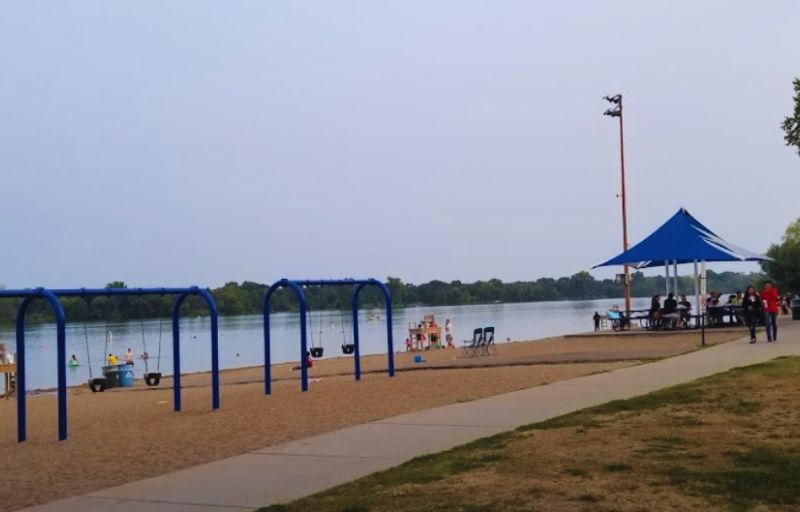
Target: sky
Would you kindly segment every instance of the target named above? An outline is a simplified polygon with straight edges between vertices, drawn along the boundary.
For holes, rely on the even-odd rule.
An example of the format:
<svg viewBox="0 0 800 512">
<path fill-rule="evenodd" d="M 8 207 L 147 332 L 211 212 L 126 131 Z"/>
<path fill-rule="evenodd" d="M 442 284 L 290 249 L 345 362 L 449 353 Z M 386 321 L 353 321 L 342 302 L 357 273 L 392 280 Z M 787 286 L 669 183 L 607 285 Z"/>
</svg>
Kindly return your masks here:
<svg viewBox="0 0 800 512">
<path fill-rule="evenodd" d="M 800 75 L 800 47 L 796 40 L 800 1 L 690 1 L 655 2 L 406 0 L 368 1 L 0 1 L 0 282 L 7 287 L 101 286 L 116 279 L 138 286 L 218 286 L 228 281 L 270 282 L 280 278 L 400 277 L 406 281 L 503 279 L 508 281 L 574 274 L 621 251 L 618 124 L 604 115 L 606 94 L 624 94 L 629 239 L 635 244 L 683 206 L 721 236 L 753 251 L 765 251 L 799 215 L 800 157 L 783 143 L 780 121 L 791 112 L 792 78 Z M 713 268 L 750 271 L 754 264 Z M 616 268 L 594 273 L 608 278 Z"/>
</svg>

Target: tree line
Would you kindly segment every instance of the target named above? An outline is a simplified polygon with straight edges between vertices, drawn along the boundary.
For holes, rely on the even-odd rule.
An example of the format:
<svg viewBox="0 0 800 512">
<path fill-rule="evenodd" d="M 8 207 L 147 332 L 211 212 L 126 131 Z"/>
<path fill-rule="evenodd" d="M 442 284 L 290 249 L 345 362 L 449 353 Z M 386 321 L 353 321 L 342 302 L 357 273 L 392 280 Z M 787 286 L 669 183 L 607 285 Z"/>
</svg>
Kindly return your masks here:
<svg viewBox="0 0 800 512">
<path fill-rule="evenodd" d="M 498 279 L 465 283 L 458 281 L 447 282 L 436 280 L 420 284 L 405 283 L 398 277 L 388 277 L 386 283 L 392 294 L 394 307 L 459 305 L 615 298 L 622 298 L 622 286 L 611 279 L 596 280 L 589 272 L 583 271 L 568 277 L 539 279 L 535 281 L 504 282 Z M 170 316 L 174 297 L 153 295 L 149 296 L 101 296 L 92 298 L 66 297 L 60 300 L 69 321 L 119 321 Z M 241 283 L 231 282 L 210 291 L 221 315 L 230 316 L 262 313 L 263 298 L 269 285 L 246 281 Z M 305 292 L 310 310 L 328 310 L 349 309 L 352 289 L 346 286 L 308 287 Z M 748 284 L 759 286 L 766 276 L 761 273 L 741 273 L 708 271 L 708 289 L 729 292 L 745 289 Z M 636 297 L 648 297 L 665 290 L 665 276 L 645 276 L 639 271 L 632 275 L 632 295 Z M 271 307 L 272 312 L 297 311 L 298 305 L 291 290 L 280 289 L 272 296 Z M 360 296 L 361 308 L 383 308 L 383 295 L 374 287 L 365 287 Z M 207 306 L 201 298 L 190 296 L 182 306 L 182 316 L 207 316 Z M 29 321 L 48 321 L 53 319 L 49 305 L 40 299 L 31 304 L 28 315 Z M 0 302 L 0 323 L 13 322 L 17 301 L 3 298 Z M 692 277 L 679 277 L 679 290 L 692 294 L 694 285 Z M 127 286 L 123 281 L 108 283 L 107 288 L 123 288 Z"/>
</svg>

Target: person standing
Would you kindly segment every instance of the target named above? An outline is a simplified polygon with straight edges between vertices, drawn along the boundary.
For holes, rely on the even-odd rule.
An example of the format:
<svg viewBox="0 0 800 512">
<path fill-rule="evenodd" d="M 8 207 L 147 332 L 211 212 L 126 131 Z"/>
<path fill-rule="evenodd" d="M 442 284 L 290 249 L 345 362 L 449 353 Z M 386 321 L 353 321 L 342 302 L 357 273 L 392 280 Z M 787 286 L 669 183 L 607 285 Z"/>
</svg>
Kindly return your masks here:
<svg viewBox="0 0 800 512">
<path fill-rule="evenodd" d="M 760 294 L 763 303 L 765 327 L 767 332 L 767 342 L 777 341 L 777 318 L 779 310 L 779 293 L 771 281 L 767 280 Z"/>
<path fill-rule="evenodd" d="M 126 352 L 125 351 L 124 358 L 125 364 L 130 365 L 134 365 L 134 355 L 132 349 L 129 347 Z"/>
<path fill-rule="evenodd" d="M 447 317 L 445 324 L 445 339 L 447 344 L 447 348 L 455 348 L 454 342 L 453 327 L 451 320 Z"/>
<path fill-rule="evenodd" d="M 748 286 L 742 299 L 742 307 L 747 327 L 748 326 L 750 334 L 750 344 L 756 343 L 756 328 L 758 320 L 762 315 L 762 302 L 754 287 L 751 285 Z"/>
</svg>

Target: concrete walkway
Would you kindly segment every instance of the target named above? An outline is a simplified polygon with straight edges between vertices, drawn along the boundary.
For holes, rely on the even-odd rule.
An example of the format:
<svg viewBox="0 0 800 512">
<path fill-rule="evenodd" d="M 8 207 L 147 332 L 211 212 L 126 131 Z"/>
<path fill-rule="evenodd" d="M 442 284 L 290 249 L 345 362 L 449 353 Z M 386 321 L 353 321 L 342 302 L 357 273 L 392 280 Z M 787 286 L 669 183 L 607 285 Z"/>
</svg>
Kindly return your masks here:
<svg viewBox="0 0 800 512">
<path fill-rule="evenodd" d="M 555 383 L 470 402 L 451 405 L 391 418 L 251 452 L 247 454 L 80 496 L 64 499 L 24 510 L 31 512 L 74 511 L 215 512 L 248 510 L 305 496 L 383 469 L 390 468 L 421 454 L 441 451 L 483 437 L 616 399 L 628 398 L 737 367 L 756 363 L 787 355 L 800 355 L 800 322 L 781 325 L 781 339 L 778 343 L 749 345 L 744 339 L 653 363 Z"/>
</svg>

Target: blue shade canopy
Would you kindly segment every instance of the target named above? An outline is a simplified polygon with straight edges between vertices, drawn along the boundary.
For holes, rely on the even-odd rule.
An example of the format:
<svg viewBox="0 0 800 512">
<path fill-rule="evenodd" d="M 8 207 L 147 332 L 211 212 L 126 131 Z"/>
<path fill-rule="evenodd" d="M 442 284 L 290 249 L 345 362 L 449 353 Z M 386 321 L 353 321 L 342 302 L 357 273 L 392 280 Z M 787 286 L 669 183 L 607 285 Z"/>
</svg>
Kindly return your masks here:
<svg viewBox="0 0 800 512">
<path fill-rule="evenodd" d="M 653 266 L 663 266 L 665 262 L 690 263 L 694 261 L 765 261 L 771 259 L 734 245 L 721 238 L 697 220 L 686 209 L 681 208 L 674 216 L 646 238 L 626 251 L 611 259 L 593 267 L 624 265 L 630 265 L 636 268 L 645 268 Z"/>
</svg>

